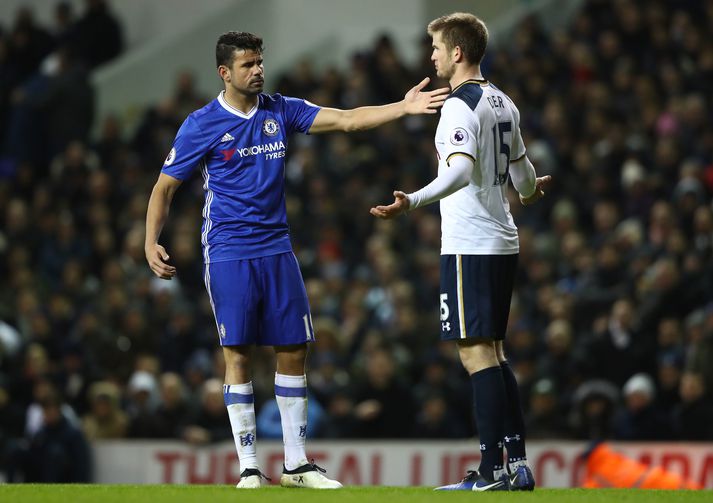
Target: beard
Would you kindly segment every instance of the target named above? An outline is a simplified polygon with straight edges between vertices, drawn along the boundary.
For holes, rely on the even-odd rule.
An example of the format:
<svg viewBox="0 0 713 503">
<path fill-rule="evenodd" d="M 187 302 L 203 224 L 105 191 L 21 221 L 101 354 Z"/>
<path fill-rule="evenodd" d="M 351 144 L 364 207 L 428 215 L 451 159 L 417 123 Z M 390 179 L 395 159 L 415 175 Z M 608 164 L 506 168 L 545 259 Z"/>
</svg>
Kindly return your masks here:
<svg viewBox="0 0 713 503">
<path fill-rule="evenodd" d="M 437 76 L 446 80 L 449 80 L 453 76 L 455 67 L 452 63 L 446 63 L 439 66 L 436 71 Z"/>
<path fill-rule="evenodd" d="M 263 92 L 264 86 L 264 81 L 257 82 L 253 81 L 246 86 L 240 87 L 233 85 L 233 87 L 238 93 L 249 96 L 256 96 Z"/>
</svg>

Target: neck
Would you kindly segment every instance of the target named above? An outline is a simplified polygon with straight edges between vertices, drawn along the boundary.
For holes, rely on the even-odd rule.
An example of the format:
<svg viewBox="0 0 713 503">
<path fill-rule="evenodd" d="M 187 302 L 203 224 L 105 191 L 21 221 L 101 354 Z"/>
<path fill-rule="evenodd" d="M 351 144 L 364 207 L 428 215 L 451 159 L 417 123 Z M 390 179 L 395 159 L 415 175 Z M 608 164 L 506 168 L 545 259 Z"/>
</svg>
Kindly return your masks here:
<svg viewBox="0 0 713 503">
<path fill-rule="evenodd" d="M 224 92 L 223 96 L 225 100 L 229 105 L 246 114 L 247 114 L 254 108 L 258 100 L 258 95 L 247 95 L 239 92 L 231 87 L 227 87 Z"/>
<path fill-rule="evenodd" d="M 484 80 L 480 69 L 480 65 L 471 65 L 466 67 L 464 66 L 457 66 L 453 76 L 449 79 L 449 83 L 452 90 L 454 89 L 465 81 L 474 79 L 479 80 Z"/>
</svg>

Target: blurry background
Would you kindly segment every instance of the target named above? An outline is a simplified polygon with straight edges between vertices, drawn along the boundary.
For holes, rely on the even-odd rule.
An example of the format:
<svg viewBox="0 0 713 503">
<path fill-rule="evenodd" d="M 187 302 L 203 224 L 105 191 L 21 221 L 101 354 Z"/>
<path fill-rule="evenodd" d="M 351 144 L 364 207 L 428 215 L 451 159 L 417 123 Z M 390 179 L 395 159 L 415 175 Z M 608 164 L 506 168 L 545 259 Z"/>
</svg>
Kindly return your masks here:
<svg viewBox="0 0 713 503">
<path fill-rule="evenodd" d="M 434 77 L 425 25 L 436 16 L 476 6 L 455 0 L 426 1 L 218 0 L 157 2 L 4 0 L 0 6 L 0 455 L 0 480 L 97 480 L 134 481 L 101 464 L 126 447 L 171 445 L 183 458 L 232 452 L 230 429 L 222 402 L 223 363 L 202 278 L 199 233 L 203 193 L 198 175 L 178 192 L 162 239 L 180 273 L 171 283 L 153 278 L 143 256 L 144 218 L 149 195 L 176 132 L 186 115 L 214 98 L 221 89 L 213 58 L 217 35 L 231 29 L 254 31 L 265 38 L 267 91 L 306 98 L 320 105 L 344 108 L 395 101 L 425 76 Z M 547 1 L 502 0 L 478 6 L 492 33 L 482 72 L 519 105 L 526 146 L 539 174 L 553 174 L 554 184 L 543 202 L 523 209 L 512 191 L 512 210 L 521 235 L 520 269 L 510 317 L 507 354 L 518 375 L 530 439 L 557 439 L 563 465 L 543 473 L 564 486 L 575 454 L 564 440 L 713 441 L 713 214 L 711 204 L 713 185 L 713 0 L 652 1 L 620 0 Z M 395 221 L 376 221 L 367 212 L 373 204 L 390 200 L 392 189 L 415 190 L 436 176 L 433 136 L 438 117 L 411 117 L 369 132 L 293 137 L 287 162 L 287 202 L 293 242 L 307 286 L 317 339 L 308 356 L 312 439 L 439 439 L 423 448 L 424 456 L 450 445 L 447 440 L 474 436 L 469 385 L 452 346 L 438 343 L 440 221 L 437 204 Z M 254 381 L 260 439 L 282 438 L 272 389 L 274 364 L 270 350 L 258 350 Z M 112 439 L 166 439 L 171 443 L 134 444 L 106 442 Z M 338 460 L 342 443 L 314 443 Z M 56 473 L 62 459 L 75 459 L 69 472 Z M 174 481 L 223 482 L 189 475 Z M 384 480 L 358 480 L 362 483 L 401 483 L 387 474 Z M 686 470 L 695 471 L 703 459 L 687 459 Z M 145 457 L 165 463 L 151 446 Z M 412 477 L 404 483 L 438 483 Z M 543 444 L 530 448 L 539 457 Z"/>
</svg>

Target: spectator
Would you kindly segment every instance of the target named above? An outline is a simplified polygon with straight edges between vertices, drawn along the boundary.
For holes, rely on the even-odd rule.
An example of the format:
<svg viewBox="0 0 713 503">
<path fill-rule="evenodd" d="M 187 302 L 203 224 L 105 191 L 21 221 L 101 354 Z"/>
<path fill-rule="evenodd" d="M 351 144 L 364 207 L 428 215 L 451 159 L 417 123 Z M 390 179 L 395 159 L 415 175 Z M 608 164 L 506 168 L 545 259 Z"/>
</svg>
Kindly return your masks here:
<svg viewBox="0 0 713 503">
<path fill-rule="evenodd" d="M 217 379 L 213 378 L 206 380 L 202 387 L 201 402 L 201 406 L 193 418 L 183 430 L 182 438 L 189 443 L 196 445 L 201 445 L 209 443 L 232 439 L 232 432 L 230 427 L 230 423 L 226 420 L 223 396 L 222 383 Z"/>
<path fill-rule="evenodd" d="M 623 388 L 624 405 L 617 413 L 614 419 L 614 437 L 620 440 L 637 441 L 663 439 L 671 438 L 671 426 L 663 412 L 656 405 L 656 391 L 652 377 L 640 372 L 628 379 Z"/>
<path fill-rule="evenodd" d="M 145 370 L 137 370 L 132 375 L 127 386 L 128 390 L 128 401 L 127 410 L 129 418 L 129 423 L 128 436 L 132 438 L 150 438 L 160 435 L 160 429 L 158 418 L 156 415 L 157 401 L 157 384 L 154 375 Z"/>
<path fill-rule="evenodd" d="M 161 401 L 156 412 L 157 420 L 158 423 L 156 436 L 160 438 L 180 438 L 183 428 L 190 417 L 195 413 L 192 409 L 185 392 L 185 387 L 179 374 L 169 372 L 161 375 L 160 380 L 160 389 Z"/>
<path fill-rule="evenodd" d="M 528 439 L 540 439 L 569 438 L 570 434 L 568 426 L 557 396 L 557 391 L 554 381 L 548 378 L 542 378 L 536 382 L 533 386 L 530 397 L 529 412 L 526 416 L 526 430 Z"/>
<path fill-rule="evenodd" d="M 384 348 L 378 348 L 369 355 L 366 362 L 366 374 L 363 382 L 358 385 L 354 393 L 355 401 L 354 413 L 357 423 L 358 436 L 362 438 L 399 438 L 408 437 L 411 433 L 403 426 L 410 423 L 414 413 L 414 406 L 409 391 L 401 382 L 396 373 L 395 363 L 392 354 Z"/>
<path fill-rule="evenodd" d="M 425 397 L 421 403 L 420 409 L 417 413 L 414 426 L 410 436 L 417 438 L 435 439 L 440 438 L 465 438 L 469 436 L 470 430 L 466 423 L 462 422 L 455 412 L 453 408 L 449 408 L 448 403 L 443 395 L 434 393 Z"/>
<path fill-rule="evenodd" d="M 576 390 L 573 399 L 573 406 L 570 421 L 575 435 L 577 439 L 598 441 L 610 438 L 612 434 L 613 418 L 618 402 L 619 396 L 618 389 L 610 382 L 603 380 L 596 379 L 583 382 Z"/>
<path fill-rule="evenodd" d="M 120 409 L 120 401 L 119 388 L 113 383 L 106 381 L 98 381 L 93 384 L 89 390 L 90 412 L 82 419 L 82 426 L 84 433 L 89 440 L 125 438 L 128 432 L 129 422 L 127 415 Z"/>
<path fill-rule="evenodd" d="M 675 407 L 680 401 L 679 389 L 682 372 L 682 368 L 684 359 L 683 354 L 676 351 L 669 351 L 661 354 L 658 358 L 658 365 L 657 380 L 659 392 L 657 401 L 661 410 L 671 412 Z"/>
<path fill-rule="evenodd" d="M 682 377 L 680 387 L 681 402 L 674 412 L 674 428 L 677 438 L 681 440 L 713 440 L 713 406 L 707 398 L 703 380 L 701 375 L 693 372 L 685 372 Z"/>
<path fill-rule="evenodd" d="M 687 324 L 688 336 L 690 344 L 690 350 L 686 368 L 689 371 L 701 376 L 704 382 L 704 387 L 710 399 L 713 394 L 713 367 L 710 363 L 713 359 L 713 305 L 709 304 L 704 311 L 692 313 L 687 320 Z"/>
<path fill-rule="evenodd" d="M 0 381 L 0 472 L 6 472 L 9 467 L 10 458 L 11 454 L 16 448 L 17 439 L 21 438 L 23 433 L 24 418 L 22 408 L 18 405 L 11 402 L 8 388 L 6 382 Z"/>
<path fill-rule="evenodd" d="M 594 333 L 585 343 L 586 364 L 589 376 L 605 379 L 619 386 L 623 385 L 631 373 L 631 368 L 636 368 L 640 365 L 637 345 L 640 341 L 640 335 L 636 332 L 633 308 L 633 303 L 630 299 L 622 298 L 614 303 L 605 329 Z"/>
<path fill-rule="evenodd" d="M 38 68 L 41 61 L 53 48 L 52 38 L 46 29 L 35 22 L 34 13 L 30 7 L 23 7 L 18 9 L 14 24 L 9 38 L 10 42 L 9 50 L 11 59 L 18 75 L 18 82 L 28 77 Z"/>
<path fill-rule="evenodd" d="M 16 451 L 10 464 L 9 481 L 18 481 L 15 470 L 19 469 L 22 473 L 22 481 L 27 482 L 54 483 L 85 483 L 91 481 L 91 463 L 89 446 L 81 430 L 66 419 L 62 412 L 62 403 L 57 394 L 53 392 L 43 397 L 41 404 L 43 420 L 42 426 L 36 434 L 29 438 L 29 445 Z"/>
<path fill-rule="evenodd" d="M 89 82 L 89 77 L 86 69 L 69 47 L 61 47 L 57 53 L 57 68 L 55 73 L 49 77 L 46 87 L 40 95 L 28 96 L 28 100 L 34 109 L 36 114 L 41 114 L 46 122 L 46 130 L 50 141 L 49 154 L 52 156 L 62 151 L 72 141 L 86 142 L 93 119 L 94 113 L 94 92 Z"/>
<path fill-rule="evenodd" d="M 116 18 L 110 11 L 105 0 L 85 0 L 86 10 L 78 20 L 74 28 L 74 46 L 84 61 L 92 68 L 102 64 L 118 56 L 123 48 L 123 38 L 121 26 Z"/>
</svg>

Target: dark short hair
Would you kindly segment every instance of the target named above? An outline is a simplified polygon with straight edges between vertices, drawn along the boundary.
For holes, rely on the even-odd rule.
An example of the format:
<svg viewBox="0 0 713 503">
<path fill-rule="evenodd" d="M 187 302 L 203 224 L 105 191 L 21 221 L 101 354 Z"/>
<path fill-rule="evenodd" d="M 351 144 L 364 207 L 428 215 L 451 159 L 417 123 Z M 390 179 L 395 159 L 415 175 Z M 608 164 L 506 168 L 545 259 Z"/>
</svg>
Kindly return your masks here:
<svg viewBox="0 0 713 503">
<path fill-rule="evenodd" d="M 473 14 L 458 12 L 440 17 L 430 22 L 428 26 L 428 34 L 432 36 L 436 33 L 440 33 L 447 50 L 451 50 L 457 46 L 459 46 L 466 60 L 470 62 L 479 64 L 482 60 L 484 55 L 488 40 L 488 31 L 484 22 Z"/>
<path fill-rule="evenodd" d="M 247 32 L 230 31 L 221 35 L 218 40 L 216 46 L 216 67 L 220 67 L 221 65 L 230 66 L 233 60 L 235 51 L 241 49 L 246 50 L 250 50 L 261 53 L 263 52 L 263 41 L 261 37 Z"/>
</svg>

